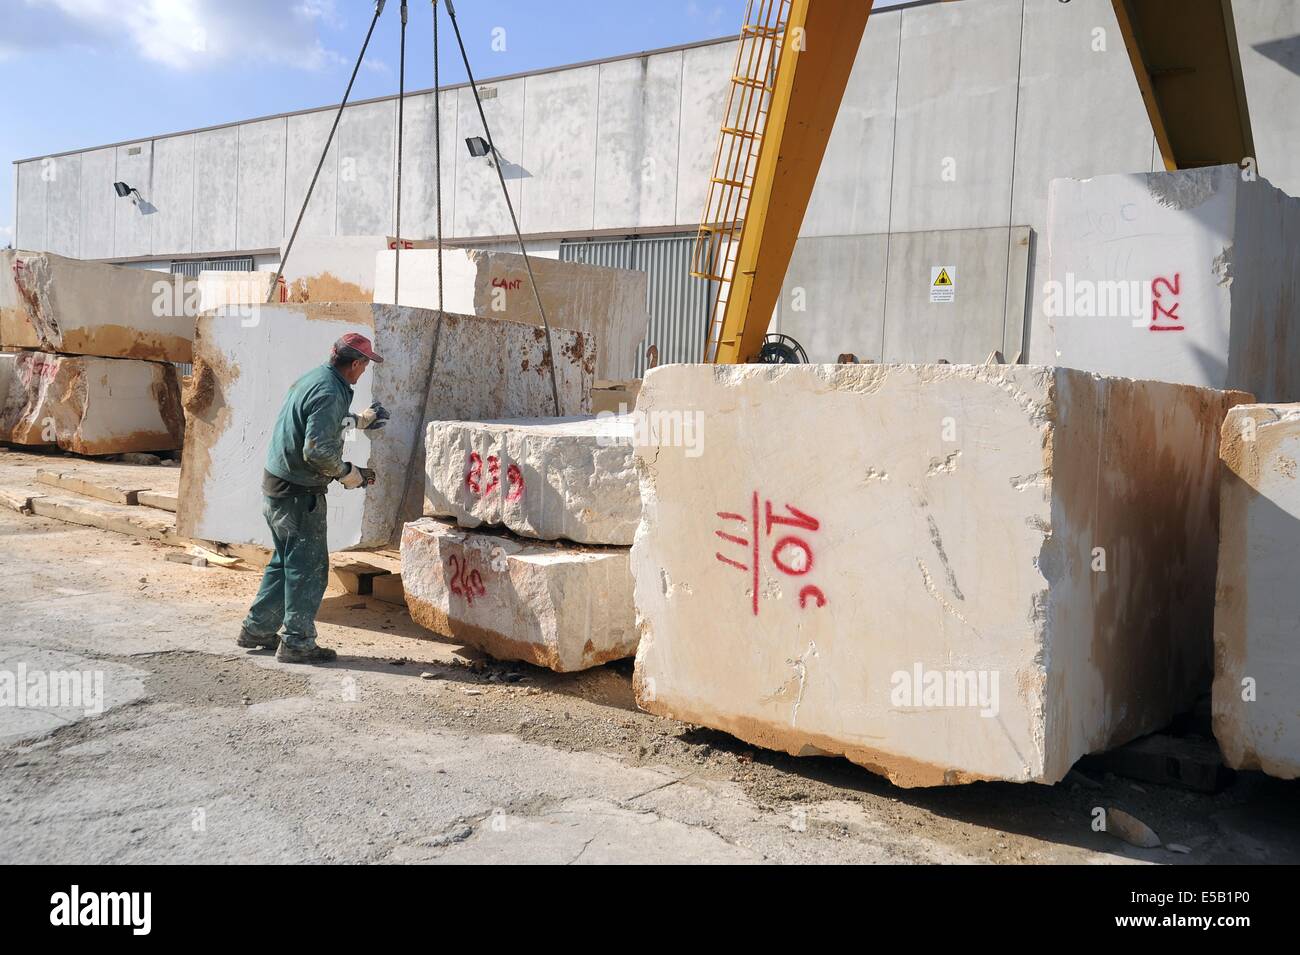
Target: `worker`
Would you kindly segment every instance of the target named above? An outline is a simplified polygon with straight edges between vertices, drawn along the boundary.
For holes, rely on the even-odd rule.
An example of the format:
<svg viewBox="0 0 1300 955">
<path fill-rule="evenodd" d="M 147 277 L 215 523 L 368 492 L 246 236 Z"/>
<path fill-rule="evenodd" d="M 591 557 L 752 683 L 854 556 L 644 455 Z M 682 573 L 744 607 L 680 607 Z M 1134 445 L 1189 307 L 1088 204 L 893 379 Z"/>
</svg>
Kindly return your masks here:
<svg viewBox="0 0 1300 955">
<path fill-rule="evenodd" d="M 274 554 L 263 575 L 260 589 L 236 640 L 239 647 L 273 649 L 281 662 L 314 663 L 333 661 L 338 653 L 316 643 L 315 618 L 326 588 L 329 569 L 326 514 L 326 490 L 333 479 L 347 489 L 359 489 L 375 483 L 375 471 L 342 460 L 345 433 L 350 426 L 370 433 L 385 426 L 390 413 L 377 401 L 355 417 L 349 410 L 355 386 L 371 362 L 383 362 L 366 336 L 348 332 L 333 344 L 330 360 L 303 375 L 290 387 L 274 427 L 263 478 L 264 512 L 274 545 Z"/>
</svg>

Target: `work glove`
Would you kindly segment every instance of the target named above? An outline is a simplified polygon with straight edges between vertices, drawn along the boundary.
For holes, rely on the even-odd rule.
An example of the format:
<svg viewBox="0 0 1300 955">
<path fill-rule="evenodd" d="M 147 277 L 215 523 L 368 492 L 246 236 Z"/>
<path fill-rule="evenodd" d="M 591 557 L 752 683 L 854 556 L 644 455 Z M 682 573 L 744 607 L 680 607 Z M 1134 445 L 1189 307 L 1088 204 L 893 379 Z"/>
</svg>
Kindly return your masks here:
<svg viewBox="0 0 1300 955">
<path fill-rule="evenodd" d="M 363 431 L 381 430 L 388 422 L 390 414 L 377 400 L 365 410 L 356 416 L 356 428 Z"/>
<path fill-rule="evenodd" d="M 367 468 L 358 467 L 349 463 L 348 470 L 339 480 L 343 487 L 347 489 L 355 489 L 374 484 L 377 476 L 375 470 Z"/>
</svg>

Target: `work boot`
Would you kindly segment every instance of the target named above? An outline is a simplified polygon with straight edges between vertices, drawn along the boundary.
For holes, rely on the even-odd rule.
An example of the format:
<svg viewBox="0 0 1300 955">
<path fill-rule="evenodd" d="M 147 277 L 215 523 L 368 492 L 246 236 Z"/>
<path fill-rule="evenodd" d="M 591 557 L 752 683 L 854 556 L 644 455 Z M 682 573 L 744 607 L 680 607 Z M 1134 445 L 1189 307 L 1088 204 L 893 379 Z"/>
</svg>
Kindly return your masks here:
<svg viewBox="0 0 1300 955">
<path fill-rule="evenodd" d="M 278 635 L 260 636 L 250 633 L 246 628 L 242 627 L 236 642 L 238 646 L 245 648 L 275 650 L 280 643 Z"/>
<path fill-rule="evenodd" d="M 276 655 L 276 659 L 281 662 L 292 663 L 322 663 L 334 661 L 337 657 L 336 651 L 332 649 L 315 645 L 308 647 L 293 647 L 282 641 L 279 645 Z"/>
</svg>

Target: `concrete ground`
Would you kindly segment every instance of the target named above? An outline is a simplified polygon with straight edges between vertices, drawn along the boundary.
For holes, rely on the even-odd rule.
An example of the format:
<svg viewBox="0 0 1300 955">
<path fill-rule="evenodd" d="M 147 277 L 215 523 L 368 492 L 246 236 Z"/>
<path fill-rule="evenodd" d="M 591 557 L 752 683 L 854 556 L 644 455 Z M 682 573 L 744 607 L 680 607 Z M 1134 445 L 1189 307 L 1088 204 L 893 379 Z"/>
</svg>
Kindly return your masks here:
<svg viewBox="0 0 1300 955">
<path fill-rule="evenodd" d="M 321 668 L 281 665 L 268 654 L 237 649 L 232 639 L 260 579 L 256 571 L 193 567 L 165 561 L 166 546 L 0 509 L 0 672 L 91 670 L 103 673 L 105 710 L 96 716 L 72 709 L 0 706 L 0 862 L 89 863 L 180 862 L 883 862 L 1121 863 L 1290 862 L 1300 861 L 1300 806 L 1296 786 L 1246 773 L 1227 792 L 1209 796 L 1110 777 L 1049 787 L 984 784 L 936 790 L 901 790 L 840 759 L 802 759 L 755 750 L 726 736 L 638 713 L 631 701 L 630 662 L 570 676 L 483 660 L 417 628 L 401 608 L 345 594 L 326 597 L 320 641 L 341 651 L 338 663 Z M 1090 827 L 1097 805 L 1124 808 L 1190 852 L 1136 849 Z"/>
</svg>

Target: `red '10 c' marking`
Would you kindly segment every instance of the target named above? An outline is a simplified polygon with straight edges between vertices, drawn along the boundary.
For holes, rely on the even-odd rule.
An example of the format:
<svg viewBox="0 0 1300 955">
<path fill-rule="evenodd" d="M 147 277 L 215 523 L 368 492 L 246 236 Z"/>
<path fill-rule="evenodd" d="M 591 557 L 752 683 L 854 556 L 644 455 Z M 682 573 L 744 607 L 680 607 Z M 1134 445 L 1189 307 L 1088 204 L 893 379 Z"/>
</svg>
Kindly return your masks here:
<svg viewBox="0 0 1300 955">
<path fill-rule="evenodd" d="M 764 534 L 771 536 L 775 525 L 811 533 L 820 529 L 820 521 L 790 504 L 783 505 L 788 515 L 774 513 L 771 500 L 765 501 L 762 513 L 764 523 L 760 524 L 759 494 L 756 490 L 751 497 L 750 516 L 735 512 L 716 512 L 716 516 L 725 521 L 747 525 L 749 537 L 721 530 L 713 531 L 717 538 L 748 550 L 749 564 L 719 552 L 714 557 L 724 564 L 749 573 L 751 580 L 751 612 L 758 615 L 761 553 L 760 536 Z M 812 571 L 814 564 L 814 548 L 803 538 L 794 532 L 779 538 L 770 550 L 770 559 L 777 570 L 789 576 L 800 577 Z M 810 598 L 820 608 L 828 601 L 818 586 L 807 584 L 799 591 L 799 607 L 805 609 Z"/>
</svg>

